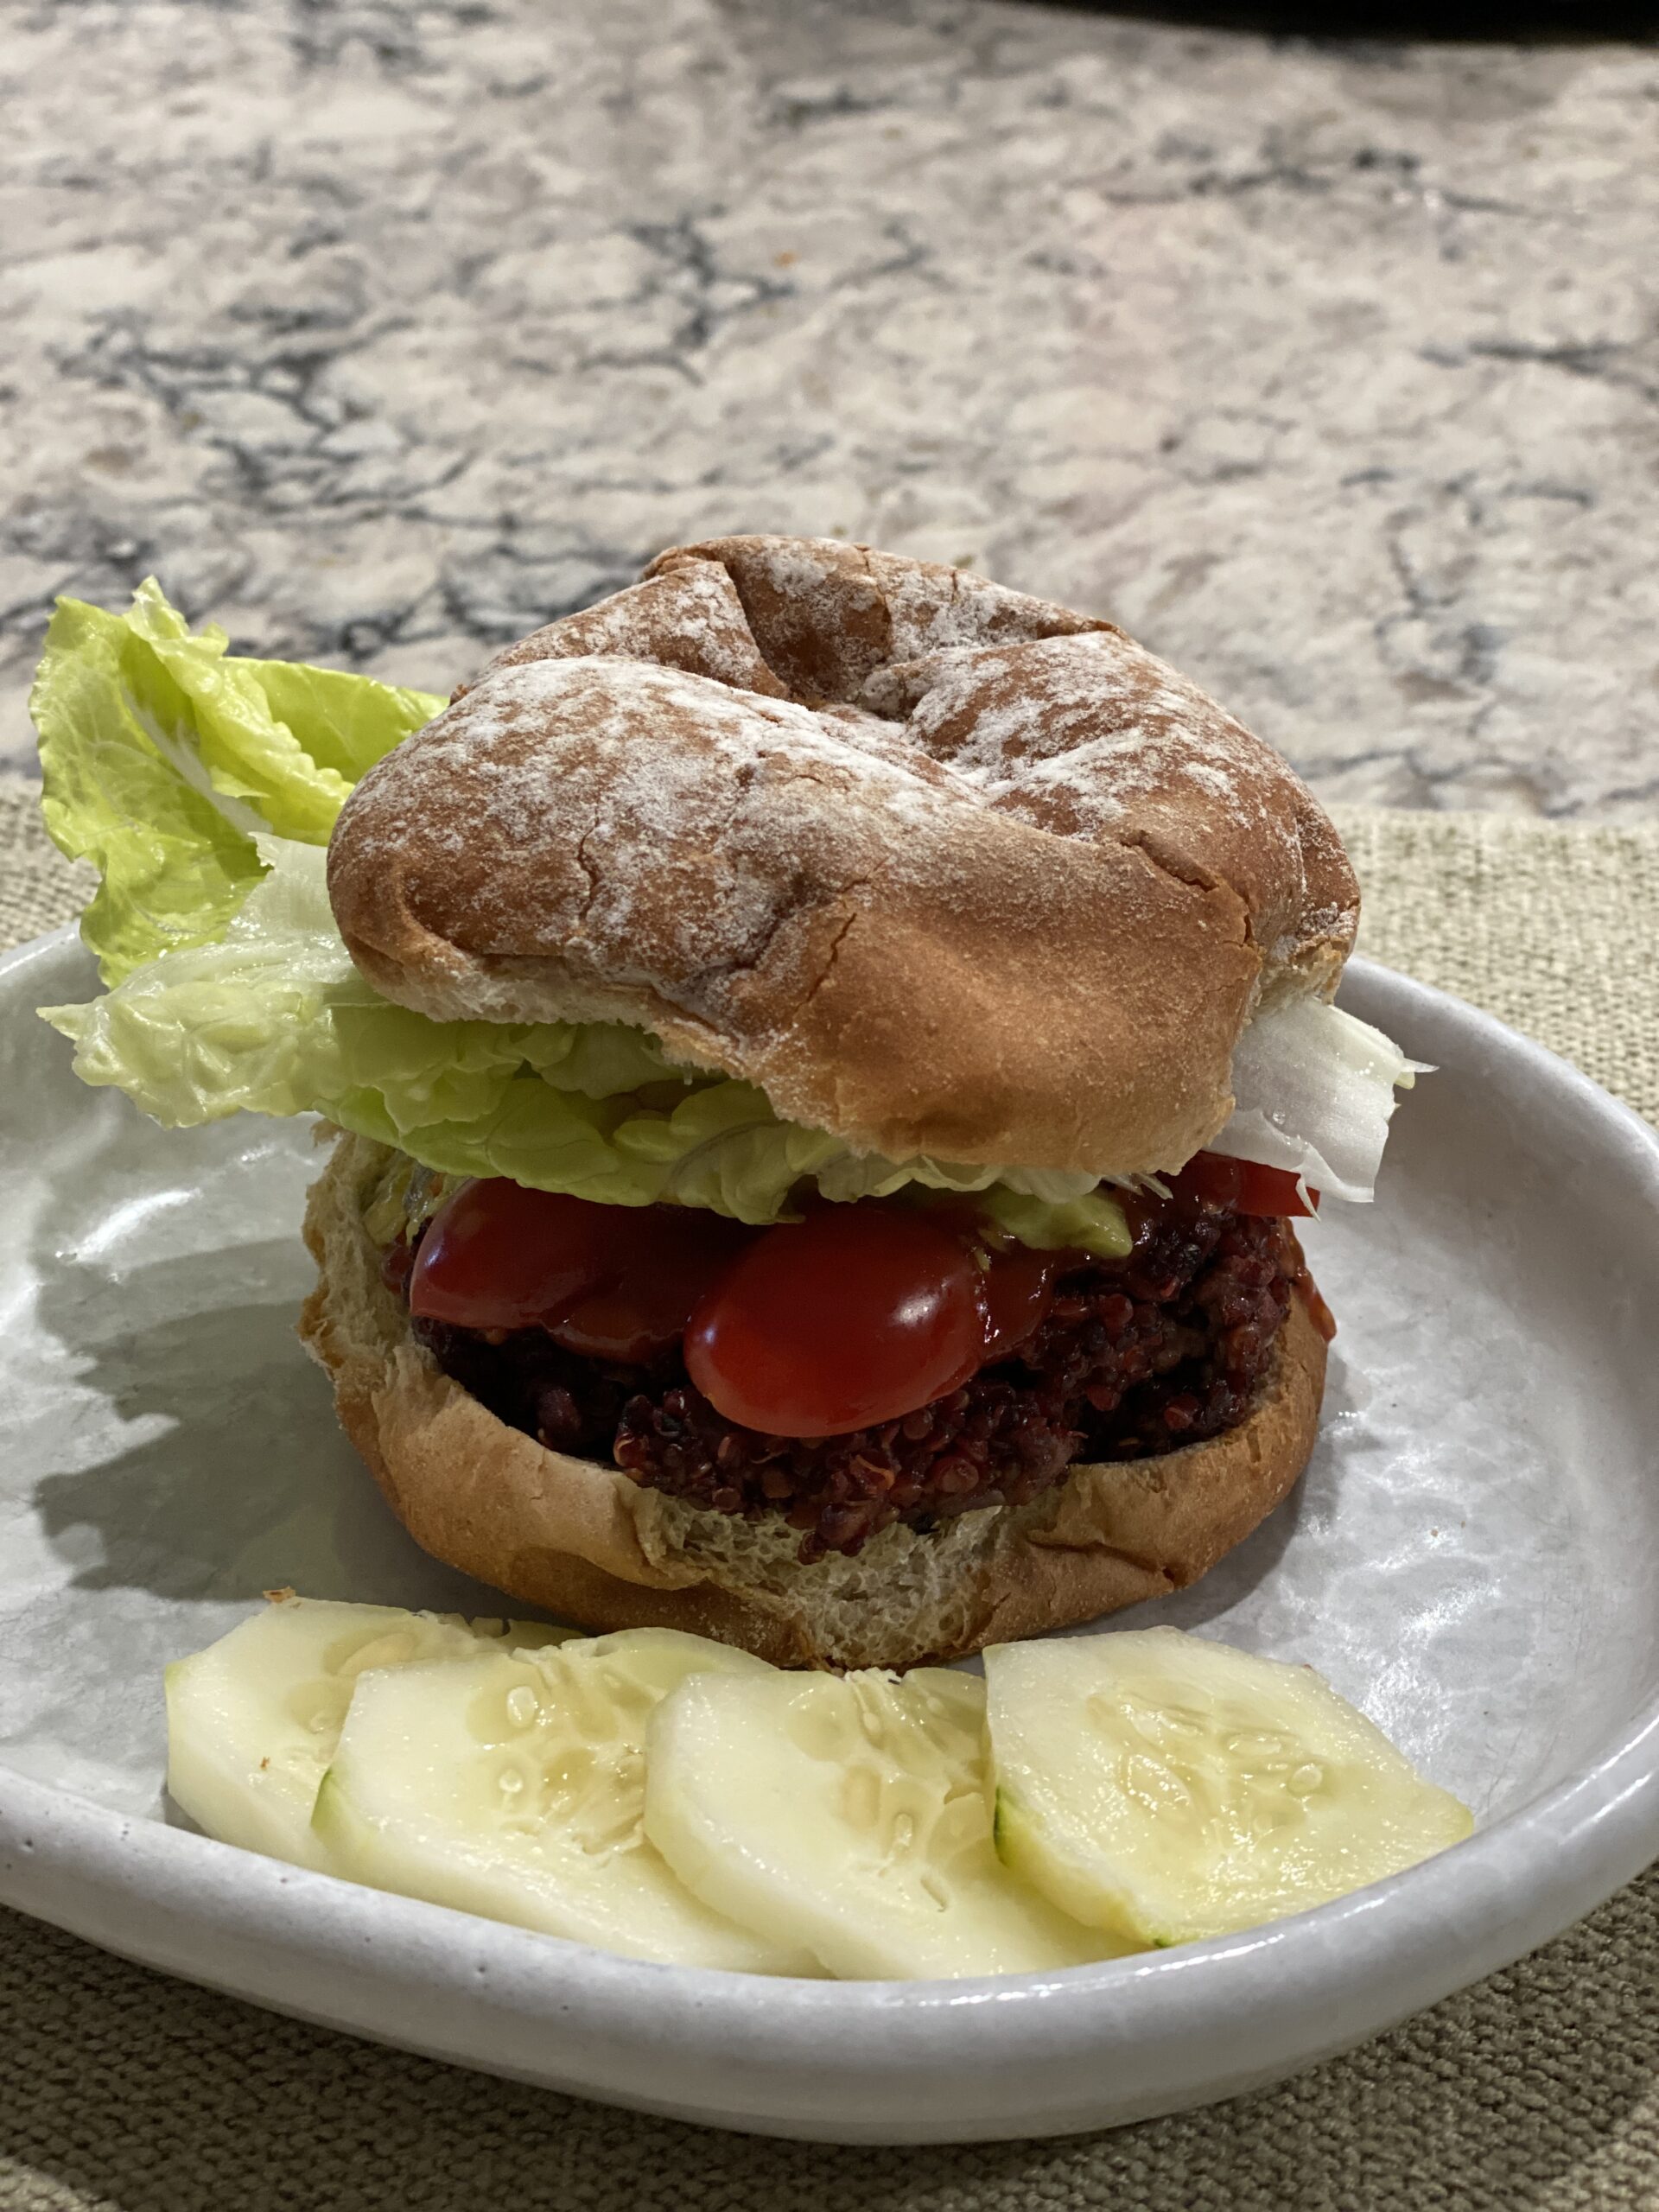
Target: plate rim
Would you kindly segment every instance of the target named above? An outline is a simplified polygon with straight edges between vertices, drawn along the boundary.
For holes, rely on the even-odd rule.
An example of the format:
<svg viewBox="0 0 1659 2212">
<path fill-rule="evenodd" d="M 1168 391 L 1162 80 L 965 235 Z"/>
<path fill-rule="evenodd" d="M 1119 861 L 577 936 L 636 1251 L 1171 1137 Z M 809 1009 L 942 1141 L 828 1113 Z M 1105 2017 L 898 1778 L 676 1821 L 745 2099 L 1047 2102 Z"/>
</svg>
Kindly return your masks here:
<svg viewBox="0 0 1659 2212">
<path fill-rule="evenodd" d="M 990 2067 L 1005 2073 L 1137 2042 L 1152 2050 L 1173 2047 L 1197 2020 L 1233 2019 L 1264 2052 L 1296 2040 L 1296 2019 L 1325 2014 L 1349 2024 L 1292 2064 L 1309 2063 L 1478 1980 L 1548 1940 L 1637 1874 L 1659 1848 L 1659 1694 L 1656 1693 L 1590 1764 L 1430 1859 L 1351 1896 L 1240 1935 L 1046 1974 L 910 1982 L 796 1981 L 641 1961 L 260 1858 L 154 1818 L 122 1813 L 0 1763 L 0 1900 L 149 1964 L 284 2010 L 308 2011 L 268 1973 L 261 1987 L 180 1964 L 164 1933 L 177 1919 L 230 1953 L 273 1945 L 302 1975 L 347 1937 L 378 1957 L 372 1990 L 397 1981 L 397 1952 L 431 2000 L 499 1993 L 506 2015 L 547 2023 L 556 2015 L 576 2038 L 625 2037 L 650 2016 L 682 2012 L 731 2064 L 775 2075 L 774 2105 L 787 2104 L 798 2036 L 846 2037 L 899 2071 L 931 2070 L 967 2089 Z M 1530 1065 L 1624 1138 L 1631 1168 L 1659 1201 L 1659 1132 L 1569 1061 L 1456 995 L 1356 955 L 1347 971 L 1367 992 L 1452 1027 L 1498 1058 Z M 563 2072 L 528 2074 L 603 2100 L 713 2124 L 852 2141 L 960 2140 L 1103 2125 L 1102 2119 L 1003 2114 L 976 2126 L 962 2114 L 937 2128 L 880 2123 L 864 2134 L 770 2109 L 734 2114 L 572 2080 Z M 372 2003 L 347 2019 L 338 2002 L 308 2016 L 351 2031 L 503 2073 L 519 2071 L 503 2059 L 375 2023 Z M 1281 2056 L 1184 2092 L 1134 2101 L 1136 2115 L 1211 2099 L 1291 2070 Z M 73 922 L 0 954 L 0 982 L 77 942 Z M 1251 1986 L 1265 1961 L 1269 1995 Z"/>
</svg>

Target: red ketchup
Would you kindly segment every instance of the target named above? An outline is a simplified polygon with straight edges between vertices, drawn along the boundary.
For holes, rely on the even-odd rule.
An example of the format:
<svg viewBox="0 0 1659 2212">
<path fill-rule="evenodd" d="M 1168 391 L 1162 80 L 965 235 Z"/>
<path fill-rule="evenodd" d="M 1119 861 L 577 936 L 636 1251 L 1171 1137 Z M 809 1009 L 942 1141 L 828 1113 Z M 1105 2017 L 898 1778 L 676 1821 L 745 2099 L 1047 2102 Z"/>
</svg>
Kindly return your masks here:
<svg viewBox="0 0 1659 2212">
<path fill-rule="evenodd" d="M 526 1188 L 504 1178 L 466 1183 L 438 1211 L 420 1244 L 409 1282 L 412 1313 L 474 1330 L 505 1332 L 537 1325 L 572 1351 L 630 1363 L 647 1362 L 673 1346 L 705 1290 L 756 1237 L 756 1230 L 703 1209 L 670 1206 L 620 1207 Z"/>
<path fill-rule="evenodd" d="M 1293 1288 L 1301 1298 L 1314 1327 L 1327 1344 L 1332 1341 L 1337 1332 L 1337 1324 L 1331 1310 L 1305 1266 L 1293 1279 Z"/>
</svg>

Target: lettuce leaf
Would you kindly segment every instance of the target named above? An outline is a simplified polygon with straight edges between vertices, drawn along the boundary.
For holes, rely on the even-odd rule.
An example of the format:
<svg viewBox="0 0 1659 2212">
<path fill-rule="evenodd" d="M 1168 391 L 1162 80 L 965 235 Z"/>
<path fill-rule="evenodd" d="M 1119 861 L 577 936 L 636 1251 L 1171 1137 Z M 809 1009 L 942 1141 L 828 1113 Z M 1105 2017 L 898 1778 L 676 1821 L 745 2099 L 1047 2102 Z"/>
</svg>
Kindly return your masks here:
<svg viewBox="0 0 1659 2212">
<path fill-rule="evenodd" d="M 161 952 L 207 944 L 219 936 L 262 872 L 255 840 L 262 831 L 324 846 L 344 798 L 367 767 L 442 709 L 443 700 L 345 672 L 228 657 L 225 633 L 213 627 L 194 635 L 150 579 L 122 615 L 65 599 L 54 615 L 30 702 L 40 736 L 47 828 L 62 851 L 96 863 L 103 880 L 81 925 L 106 982 L 116 982 Z"/>
<path fill-rule="evenodd" d="M 445 696 L 388 685 L 359 673 L 283 661 L 232 658 L 222 664 L 257 689 L 271 717 L 297 737 L 317 767 L 338 777 L 347 790 L 405 737 L 433 719 L 448 704 Z M 332 828 L 332 813 L 322 842 Z"/>
<path fill-rule="evenodd" d="M 101 886 L 81 918 L 81 937 L 98 957 L 105 981 L 112 982 L 162 949 L 199 944 L 218 934 L 261 872 L 252 841 L 164 760 L 136 718 L 120 666 L 125 626 L 102 610 L 66 601 L 54 617 L 31 702 L 39 733 L 44 784 L 42 808 L 48 831 L 67 855 L 92 860 L 101 872 Z"/>
<path fill-rule="evenodd" d="M 123 615 L 66 600 L 54 614 L 33 697 L 43 761 L 47 824 L 63 851 L 97 862 L 103 883 L 81 925 L 110 988 L 88 1005 L 41 1009 L 75 1044 L 75 1071 L 90 1084 L 118 1086 L 163 1125 L 188 1126 L 246 1110 L 280 1116 L 315 1110 L 448 1176 L 494 1175 L 606 1203 L 700 1205 L 754 1224 L 779 1219 L 806 1179 L 837 1201 L 918 1188 L 991 1193 L 999 1218 L 1025 1241 L 1116 1254 L 1128 1249 L 1121 1210 L 1087 1177 L 865 1156 L 832 1136 L 781 1121 L 756 1087 L 674 1066 L 649 1033 L 619 1024 L 435 1022 L 380 997 L 352 965 L 326 895 L 326 845 L 340 806 L 361 775 L 444 702 L 346 672 L 228 656 L 222 631 L 190 629 L 151 580 Z"/>
<path fill-rule="evenodd" d="M 1134 1244 L 1122 1206 L 1099 1188 L 1070 1199 L 1053 1203 L 1013 1189 L 1006 1181 L 987 1191 L 982 1201 L 985 1211 L 1020 1242 L 1039 1249 L 1080 1249 L 1103 1258 L 1127 1258 Z"/>
<path fill-rule="evenodd" d="M 315 1110 L 454 1173 L 512 1173 L 494 1160 L 525 1154 L 549 1188 L 607 1179 L 616 1173 L 607 1133 L 626 1107 L 559 1087 L 566 1072 L 580 1082 L 607 1049 L 619 1065 L 644 1061 L 659 1078 L 671 1071 L 646 1039 L 580 1038 L 574 1025 L 435 1021 L 383 1000 L 353 966 L 328 907 L 323 849 L 262 835 L 255 851 L 266 869 L 216 942 L 160 955 L 86 1006 L 41 1008 L 42 1016 L 76 1042 L 75 1072 L 92 1086 L 117 1085 L 166 1127 L 188 1126 L 250 1110 L 279 1116 Z"/>
<path fill-rule="evenodd" d="M 987 1192 L 988 1210 L 1026 1242 L 1121 1255 L 1128 1246 L 1121 1209 L 1087 1177 L 1030 1177 L 1051 1195 L 1016 1191 L 995 1168 L 856 1154 L 837 1138 L 781 1121 L 754 1086 L 671 1065 L 652 1038 L 616 1024 L 438 1022 L 384 1001 L 353 967 L 328 906 L 323 849 L 262 834 L 256 852 L 265 869 L 215 943 L 165 952 L 86 1005 L 41 1008 L 44 1017 L 75 1042 L 75 1072 L 90 1085 L 117 1085 L 166 1126 L 189 1126 L 245 1110 L 280 1116 L 314 1110 L 449 1175 L 505 1175 L 522 1184 L 626 1206 L 667 1201 L 702 1206 L 758 1224 L 787 1217 L 793 1195 L 808 1177 L 836 1198 L 890 1192 L 908 1187 Z"/>
<path fill-rule="evenodd" d="M 1398 1090 L 1410 1089 L 1427 1065 L 1408 1059 L 1385 1034 L 1332 1004 L 1297 997 L 1258 1014 L 1239 1041 L 1232 1063 L 1235 1113 L 1208 1148 L 1218 1154 L 1287 1170 L 1319 1193 L 1360 1204 L 1372 1201 Z"/>
<path fill-rule="evenodd" d="M 613 1204 L 677 1200 L 761 1223 L 779 1217 L 804 1179 L 837 1202 L 916 1189 L 984 1193 L 985 1210 L 1027 1244 L 1121 1255 L 1128 1247 L 1122 1209 L 1091 1175 L 862 1155 L 830 1135 L 780 1121 L 754 1087 L 672 1066 L 650 1034 L 617 1024 L 434 1022 L 382 999 L 353 968 L 327 906 L 323 852 L 342 802 L 368 768 L 443 708 L 443 699 L 344 671 L 229 656 L 221 630 L 194 632 L 149 579 L 122 615 L 66 599 L 53 619 L 31 702 L 40 732 L 47 826 L 63 851 L 96 862 L 103 880 L 81 925 L 111 991 L 88 1006 L 41 1010 L 76 1043 L 76 1071 L 90 1084 L 118 1085 L 158 1120 L 176 1127 L 247 1110 L 281 1115 L 317 1110 L 448 1175 L 495 1174 Z M 1370 1198 L 1395 1095 L 1414 1070 L 1387 1039 L 1332 1007 L 1299 1001 L 1258 1016 L 1235 1054 L 1236 1112 L 1211 1149 L 1295 1169 L 1333 1196 Z"/>
</svg>

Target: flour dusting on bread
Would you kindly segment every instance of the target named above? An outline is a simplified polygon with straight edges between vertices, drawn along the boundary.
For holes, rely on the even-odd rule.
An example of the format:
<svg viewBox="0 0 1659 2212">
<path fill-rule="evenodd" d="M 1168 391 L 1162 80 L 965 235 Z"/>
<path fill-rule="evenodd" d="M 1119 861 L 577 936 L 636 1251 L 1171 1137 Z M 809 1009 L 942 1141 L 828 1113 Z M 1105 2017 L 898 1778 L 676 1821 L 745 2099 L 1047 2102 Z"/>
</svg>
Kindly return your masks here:
<svg viewBox="0 0 1659 2212">
<path fill-rule="evenodd" d="M 622 1020 L 652 1028 L 676 1056 L 756 1082 L 781 1115 L 874 1151 L 1133 1175 L 1177 1167 L 1226 1121 L 1232 1049 L 1262 995 L 1330 989 L 1352 941 L 1358 896 L 1334 832 L 1284 761 L 1117 628 L 950 569 L 821 539 L 729 538 L 664 554 L 636 587 L 505 650 L 443 714 L 366 775 L 342 810 L 330 854 L 330 894 L 352 955 L 385 995 L 440 1018 Z"/>
</svg>

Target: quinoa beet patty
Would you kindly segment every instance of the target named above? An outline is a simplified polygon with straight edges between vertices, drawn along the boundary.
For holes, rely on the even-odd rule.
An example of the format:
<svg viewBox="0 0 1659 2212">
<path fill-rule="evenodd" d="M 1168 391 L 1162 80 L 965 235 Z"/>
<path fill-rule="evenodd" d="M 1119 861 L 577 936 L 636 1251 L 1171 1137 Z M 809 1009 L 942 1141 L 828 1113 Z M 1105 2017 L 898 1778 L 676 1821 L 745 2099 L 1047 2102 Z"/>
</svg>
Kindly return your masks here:
<svg viewBox="0 0 1659 2212">
<path fill-rule="evenodd" d="M 802 1532 L 801 1559 L 856 1553 L 873 1534 L 898 1520 L 922 1528 L 966 1510 L 1025 1503 L 1061 1480 L 1071 1465 L 1155 1455 L 1225 1431 L 1244 1417 L 1303 1270 L 1299 1246 L 1286 1221 L 1178 1192 L 1168 1202 L 1138 1204 L 1135 1249 L 1123 1262 L 1090 1260 L 1058 1273 L 1046 1309 L 1027 1338 L 945 1395 L 899 1419 L 825 1438 L 767 1435 L 730 1421 L 690 1382 L 678 1344 L 645 1366 L 589 1357 L 561 1346 L 541 1327 L 484 1332 L 416 1316 L 411 1328 L 445 1371 L 503 1421 L 556 1450 L 612 1460 L 638 1483 L 714 1510 L 753 1517 L 775 1514 Z"/>
</svg>

